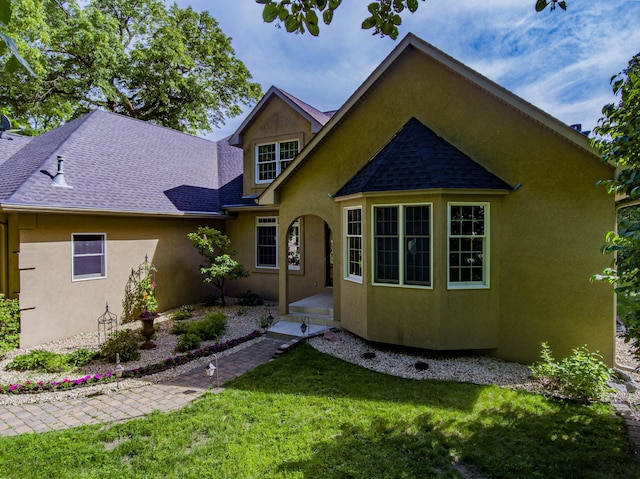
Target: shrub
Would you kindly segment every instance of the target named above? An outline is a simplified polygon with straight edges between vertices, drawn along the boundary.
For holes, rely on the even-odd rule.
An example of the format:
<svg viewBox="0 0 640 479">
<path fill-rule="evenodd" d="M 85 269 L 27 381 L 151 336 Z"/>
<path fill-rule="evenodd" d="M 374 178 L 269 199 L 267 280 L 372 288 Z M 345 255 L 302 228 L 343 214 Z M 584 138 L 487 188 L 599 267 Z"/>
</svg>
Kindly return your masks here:
<svg viewBox="0 0 640 479">
<path fill-rule="evenodd" d="M 559 361 L 553 358 L 551 350 L 546 342 L 542 344 L 541 361 L 535 363 L 530 367 L 532 375 L 539 380 L 549 389 L 558 391 L 568 397 L 581 400 L 600 399 L 604 398 L 609 389 L 607 382 L 610 378 L 610 371 L 600 354 L 590 352 L 585 345 L 573 350 L 573 354 Z"/>
<path fill-rule="evenodd" d="M 176 352 L 184 352 L 199 348 L 200 346 L 201 339 L 199 335 L 191 332 L 187 332 L 181 336 L 175 349 Z"/>
<path fill-rule="evenodd" d="M 66 371 L 65 356 L 50 351 L 42 350 L 33 350 L 30 352 L 16 357 L 7 365 L 7 369 L 22 371 L 41 371 L 49 373 Z"/>
<path fill-rule="evenodd" d="M 97 353 L 84 348 L 79 349 L 65 356 L 65 361 L 68 366 L 72 368 L 77 367 L 81 367 L 87 364 L 100 355 Z"/>
<path fill-rule="evenodd" d="M 244 293 L 240 293 L 238 296 L 238 304 L 242 306 L 256 306 L 263 305 L 264 301 L 261 295 L 252 292 L 249 290 Z"/>
<path fill-rule="evenodd" d="M 19 305 L 18 300 L 12 299 L 7 299 L 2 295 L 0 293 L 0 355 L 19 346 L 19 317 Z"/>
<path fill-rule="evenodd" d="M 185 334 L 188 330 L 190 324 L 186 322 L 177 322 L 172 325 L 171 334 L 176 335 L 180 335 Z"/>
<path fill-rule="evenodd" d="M 193 308 L 192 307 L 182 306 L 175 312 L 171 315 L 171 319 L 178 321 L 182 321 L 188 319 L 192 317 Z"/>
<path fill-rule="evenodd" d="M 219 299 L 217 295 L 213 294 L 209 294 L 203 298 L 202 303 L 204 306 L 209 307 L 218 305 L 218 301 Z"/>
<path fill-rule="evenodd" d="M 201 340 L 217 340 L 223 333 L 226 326 L 226 318 L 224 314 L 219 312 L 213 312 L 206 315 L 204 319 L 190 324 L 187 333 L 194 333 L 200 336 Z"/>
<path fill-rule="evenodd" d="M 139 345 L 140 338 L 138 333 L 135 331 L 127 329 L 113 332 L 102 346 L 100 350 L 100 356 L 110 362 L 115 363 L 116 361 L 116 353 L 119 353 L 120 361 L 125 362 L 138 360 L 140 358 Z"/>
</svg>

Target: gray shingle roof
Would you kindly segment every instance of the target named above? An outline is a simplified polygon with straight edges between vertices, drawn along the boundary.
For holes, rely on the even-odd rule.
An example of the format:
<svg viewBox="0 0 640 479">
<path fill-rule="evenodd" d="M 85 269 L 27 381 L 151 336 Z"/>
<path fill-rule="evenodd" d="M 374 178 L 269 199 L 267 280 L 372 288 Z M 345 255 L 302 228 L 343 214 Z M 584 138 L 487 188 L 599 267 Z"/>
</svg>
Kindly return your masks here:
<svg viewBox="0 0 640 479">
<path fill-rule="evenodd" d="M 169 214 L 220 212 L 223 197 L 232 202 L 235 191 L 222 192 L 225 186 L 236 181 L 241 174 L 242 164 L 242 151 L 223 141 L 213 142 L 117 114 L 96 110 L 61 127 L 34 138 L 0 165 L 0 200 L 4 206 L 10 205 Z M 52 177 L 57 171 L 57 155 L 65 155 L 64 171 L 66 182 L 71 188 L 52 187 Z"/>
<path fill-rule="evenodd" d="M 437 135 L 414 117 L 406 123 L 376 156 L 372 159 L 350 180 L 337 192 L 336 197 L 365 192 L 433 189 L 438 188 L 461 189 L 512 189 L 507 183 L 488 171 L 452 145 Z"/>
<path fill-rule="evenodd" d="M 322 112 L 301 100 L 295 97 L 289 93 L 279 88 L 277 89 L 299 107 L 321 124 L 324 125 L 329 120 L 332 115 L 332 112 Z"/>
</svg>

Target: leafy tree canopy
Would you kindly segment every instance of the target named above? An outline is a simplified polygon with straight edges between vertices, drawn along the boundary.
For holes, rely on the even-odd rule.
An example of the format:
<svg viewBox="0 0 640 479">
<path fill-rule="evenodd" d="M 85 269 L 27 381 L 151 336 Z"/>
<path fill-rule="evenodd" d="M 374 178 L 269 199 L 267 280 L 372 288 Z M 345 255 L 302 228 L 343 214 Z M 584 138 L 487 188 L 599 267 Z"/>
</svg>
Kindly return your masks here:
<svg viewBox="0 0 640 479">
<path fill-rule="evenodd" d="M 18 47 L 15 41 L 10 37 L 1 32 L 0 33 L 0 55 L 9 57 L 4 68 L 10 73 L 14 73 L 20 67 L 25 68 L 31 75 L 35 76 L 35 74 L 29 65 L 18 52 Z M 0 28 L 9 25 L 13 11 L 12 0 L 0 0 Z"/>
<path fill-rule="evenodd" d="M 319 33 L 319 21 L 321 17 L 324 24 L 329 25 L 332 21 L 336 10 L 340 7 L 342 0 L 256 0 L 256 3 L 263 4 L 263 20 L 269 23 L 277 21 L 278 25 L 283 24 L 288 32 L 294 32 L 303 33 L 307 31 L 316 37 Z M 402 22 L 401 14 L 408 12 L 413 13 L 418 10 L 419 0 L 374 0 L 368 6 L 369 16 L 362 21 L 362 29 L 373 29 L 373 33 L 383 36 L 388 36 L 393 39 L 397 38 L 399 32 L 398 27 Z M 536 11 L 541 11 L 547 8 L 554 10 L 558 7 L 566 11 L 566 1 L 560 0 L 536 0 L 535 7 Z"/>
<path fill-rule="evenodd" d="M 603 106 L 603 115 L 594 131 L 596 135 L 593 141 L 605 160 L 618 167 L 615 179 L 599 182 L 606 185 L 610 193 L 615 194 L 622 198 L 621 204 L 629 206 L 620 210 L 618 230 L 607 234 L 607 243 L 603 248 L 604 252 L 615 253 L 614 267 L 609 269 L 600 277 L 615 283 L 618 294 L 619 313 L 626 327 L 627 339 L 634 341 L 636 356 L 640 358 L 640 214 L 637 206 L 640 202 L 640 52 L 630 60 L 627 68 L 621 73 L 612 77 L 611 82 L 614 94 L 620 98 L 618 102 Z"/>
<path fill-rule="evenodd" d="M 92 0 L 85 2 L 74 0 L 22 0 L 13 4 L 11 22 L 0 29 L 19 41 L 20 50 L 37 75 L 36 82 L 22 70 L 0 73 L 0 102 L 15 121 L 33 132 L 46 131 L 96 108 L 100 108 L 190 133 L 204 132 L 224 123 L 224 119 L 242 113 L 239 104 L 249 104 L 261 96 L 259 84 L 250 82 L 251 75 L 243 63 L 236 58 L 229 39 L 219 27 L 217 21 L 206 12 L 199 13 L 190 8 L 166 7 L 161 0 Z"/>
</svg>

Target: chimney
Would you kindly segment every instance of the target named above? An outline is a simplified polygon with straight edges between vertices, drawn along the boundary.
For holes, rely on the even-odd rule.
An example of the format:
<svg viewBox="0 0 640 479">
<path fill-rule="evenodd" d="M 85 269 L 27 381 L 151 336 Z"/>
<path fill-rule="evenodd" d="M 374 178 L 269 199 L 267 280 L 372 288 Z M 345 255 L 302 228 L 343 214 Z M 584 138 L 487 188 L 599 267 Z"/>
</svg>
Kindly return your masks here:
<svg viewBox="0 0 640 479">
<path fill-rule="evenodd" d="M 64 156 L 58 154 L 57 159 L 57 174 L 53 177 L 53 181 L 52 186 L 56 187 L 71 188 L 65 181 L 63 165 L 64 161 Z"/>
</svg>

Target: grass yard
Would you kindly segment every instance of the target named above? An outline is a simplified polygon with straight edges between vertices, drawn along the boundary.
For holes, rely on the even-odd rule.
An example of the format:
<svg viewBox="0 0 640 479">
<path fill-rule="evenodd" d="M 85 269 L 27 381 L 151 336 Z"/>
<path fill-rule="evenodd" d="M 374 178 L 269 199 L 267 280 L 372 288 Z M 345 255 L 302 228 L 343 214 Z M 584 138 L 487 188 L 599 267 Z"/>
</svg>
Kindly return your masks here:
<svg viewBox="0 0 640 479">
<path fill-rule="evenodd" d="M 394 478 L 465 477 L 498 478 L 639 478 L 640 467 L 631 460 L 627 438 L 621 422 L 606 404 L 587 406 L 556 401 L 527 393 L 491 387 L 440 381 L 414 381 L 378 374 L 324 355 L 304 344 L 293 351 L 227 384 L 226 392 L 216 395 L 208 394 L 189 407 L 171 414 L 153 414 L 146 418 L 108 426 L 88 426 L 67 431 L 0 439 L 0 478 L 310 478 Z"/>
</svg>

